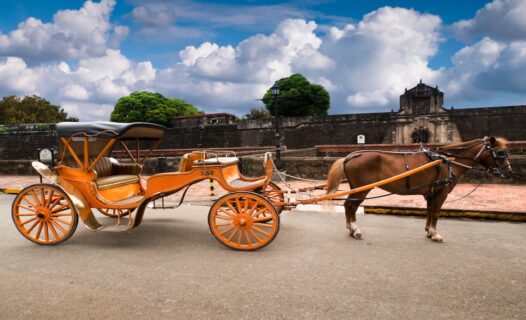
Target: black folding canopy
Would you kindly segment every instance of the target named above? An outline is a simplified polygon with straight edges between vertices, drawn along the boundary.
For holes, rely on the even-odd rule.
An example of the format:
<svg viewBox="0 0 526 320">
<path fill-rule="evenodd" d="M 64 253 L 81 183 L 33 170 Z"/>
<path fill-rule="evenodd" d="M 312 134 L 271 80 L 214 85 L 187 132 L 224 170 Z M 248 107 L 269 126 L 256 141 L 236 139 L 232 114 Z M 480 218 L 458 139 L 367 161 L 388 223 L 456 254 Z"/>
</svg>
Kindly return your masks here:
<svg viewBox="0 0 526 320">
<path fill-rule="evenodd" d="M 144 122 L 124 123 L 101 121 L 95 122 L 61 122 L 56 124 L 57 135 L 60 137 L 68 138 L 78 133 L 84 133 L 87 135 L 96 135 L 100 138 L 136 139 L 134 138 L 145 139 L 163 139 L 165 135 L 166 127 L 157 124 Z"/>
</svg>

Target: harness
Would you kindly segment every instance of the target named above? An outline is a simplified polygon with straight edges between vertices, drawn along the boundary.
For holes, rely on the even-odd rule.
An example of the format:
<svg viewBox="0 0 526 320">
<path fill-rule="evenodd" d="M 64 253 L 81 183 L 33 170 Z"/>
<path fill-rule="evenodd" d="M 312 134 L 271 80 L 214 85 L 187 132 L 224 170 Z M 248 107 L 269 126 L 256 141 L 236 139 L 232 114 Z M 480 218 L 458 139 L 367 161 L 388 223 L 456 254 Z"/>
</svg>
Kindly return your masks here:
<svg viewBox="0 0 526 320">
<path fill-rule="evenodd" d="M 452 165 L 454 165 L 468 169 L 485 171 L 490 174 L 502 174 L 502 169 L 499 161 L 508 157 L 508 153 L 504 150 L 494 151 L 489 143 L 483 140 L 479 140 L 469 145 L 455 148 L 450 148 L 447 150 L 466 150 L 479 144 L 483 144 L 473 159 L 468 157 L 447 151 L 440 150 L 440 147 L 433 150 L 420 146 L 419 151 L 396 151 L 374 150 L 365 150 L 351 153 L 344 159 L 344 165 L 351 160 L 358 157 L 367 152 L 375 152 L 389 154 L 398 154 L 404 156 L 404 163 L 406 171 L 410 170 L 408 159 L 409 156 L 419 153 L 424 153 L 430 162 L 440 160 L 443 162 L 447 169 L 447 178 L 439 179 L 441 173 L 443 169 L 442 166 L 436 166 L 436 178 L 430 183 L 414 187 L 411 187 L 411 182 L 410 177 L 406 177 L 406 193 L 424 187 L 429 187 L 429 193 L 432 195 L 439 191 L 444 187 L 457 182 L 458 178 L 452 169 Z M 447 159 L 453 157 L 456 159 L 466 159 L 478 163 L 477 159 L 481 156 L 485 149 L 492 156 L 495 161 L 495 167 L 486 169 L 467 165 L 454 160 Z M 346 177 L 352 189 L 353 187 L 350 177 Z"/>
</svg>

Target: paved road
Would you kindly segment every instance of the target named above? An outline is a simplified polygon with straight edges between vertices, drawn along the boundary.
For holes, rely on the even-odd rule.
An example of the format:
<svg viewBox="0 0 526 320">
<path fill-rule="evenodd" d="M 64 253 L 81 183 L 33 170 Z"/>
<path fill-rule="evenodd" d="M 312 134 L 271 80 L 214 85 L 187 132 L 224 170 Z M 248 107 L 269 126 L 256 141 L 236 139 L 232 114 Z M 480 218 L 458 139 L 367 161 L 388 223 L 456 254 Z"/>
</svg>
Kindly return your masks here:
<svg viewBox="0 0 526 320">
<path fill-rule="evenodd" d="M 90 233 L 80 225 L 75 235 L 63 245 L 51 247 L 33 245 L 18 234 L 11 221 L 9 208 L 13 197 L 0 194 L 0 319 L 7 319 L 214 319 L 526 319 L 526 225 L 517 223 L 449 220 L 441 220 L 438 226 L 447 243 L 435 244 L 424 237 L 423 219 L 376 216 L 358 216 L 366 240 L 360 241 L 349 238 L 344 230 L 342 214 L 299 212 L 285 214 L 282 218 L 282 227 L 275 241 L 269 246 L 257 252 L 235 252 L 221 245 L 210 235 L 206 221 L 208 208 L 187 206 L 176 210 L 148 212 L 145 224 L 132 233 Z"/>
</svg>

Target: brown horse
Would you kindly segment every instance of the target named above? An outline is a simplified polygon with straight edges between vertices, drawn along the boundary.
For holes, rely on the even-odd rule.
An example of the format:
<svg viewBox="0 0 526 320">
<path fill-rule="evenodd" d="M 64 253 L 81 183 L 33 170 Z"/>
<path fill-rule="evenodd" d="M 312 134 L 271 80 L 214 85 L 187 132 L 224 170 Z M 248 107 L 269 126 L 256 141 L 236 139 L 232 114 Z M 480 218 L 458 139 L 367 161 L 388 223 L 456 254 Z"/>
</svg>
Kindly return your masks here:
<svg viewBox="0 0 526 320">
<path fill-rule="evenodd" d="M 442 242 L 443 238 L 437 233 L 436 228 L 439 212 L 448 195 L 456 185 L 458 178 L 470 169 L 480 166 L 490 174 L 498 174 L 503 177 L 509 177 L 512 172 L 506 150 L 507 142 L 504 138 L 484 137 L 485 138 L 440 147 L 432 151 L 424 149 L 417 152 L 357 151 L 335 162 L 329 171 L 327 183 L 327 195 L 336 192 L 344 174 L 348 181 L 351 189 L 370 184 L 396 175 L 441 158 L 445 162 L 434 168 L 430 168 L 406 178 L 379 187 L 391 193 L 409 195 L 422 194 L 427 202 L 427 219 L 425 229 L 428 237 L 435 241 Z M 362 240 L 362 233 L 356 222 L 356 212 L 359 206 L 365 199 L 369 191 L 349 195 L 345 202 L 346 223 L 352 237 Z M 454 158 L 450 162 L 446 158 Z"/>
</svg>

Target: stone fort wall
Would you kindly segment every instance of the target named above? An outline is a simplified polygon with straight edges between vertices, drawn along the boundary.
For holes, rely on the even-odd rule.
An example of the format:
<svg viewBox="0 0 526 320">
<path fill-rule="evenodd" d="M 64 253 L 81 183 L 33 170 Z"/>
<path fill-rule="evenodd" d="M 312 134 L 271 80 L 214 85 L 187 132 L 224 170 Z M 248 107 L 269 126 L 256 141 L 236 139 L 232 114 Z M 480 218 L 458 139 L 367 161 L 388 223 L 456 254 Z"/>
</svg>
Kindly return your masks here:
<svg viewBox="0 0 526 320">
<path fill-rule="evenodd" d="M 280 119 L 281 134 L 283 138 L 282 144 L 289 149 L 309 148 L 316 145 L 329 144 L 356 144 L 358 135 L 364 135 L 366 144 L 399 143 L 395 137 L 400 126 L 416 121 L 413 116 L 392 112 L 376 113 L 322 116 L 316 117 L 293 117 Z M 193 148 L 268 146 L 274 144 L 274 128 L 271 118 L 261 120 L 244 120 L 234 124 L 171 128 L 159 148 L 164 149 Z M 457 131 L 461 140 L 466 141 L 489 135 L 502 136 L 513 141 L 526 140 L 526 106 L 501 107 L 447 110 L 447 119 L 440 120 L 443 114 L 422 115 L 418 118 L 426 117 L 433 118 L 432 121 L 446 121 Z M 0 126 L 0 159 L 35 159 L 39 148 L 48 148 L 58 145 L 54 125 L 37 124 L 39 125 Z"/>
</svg>

